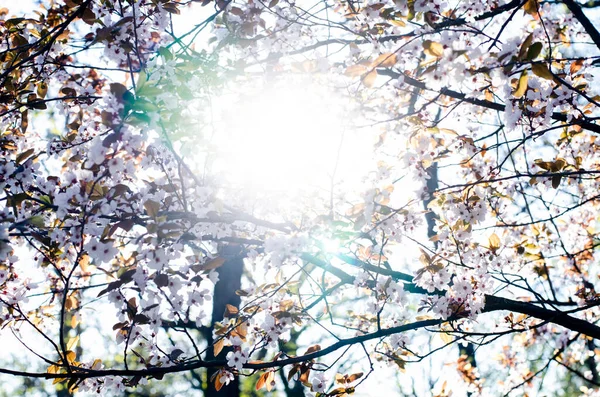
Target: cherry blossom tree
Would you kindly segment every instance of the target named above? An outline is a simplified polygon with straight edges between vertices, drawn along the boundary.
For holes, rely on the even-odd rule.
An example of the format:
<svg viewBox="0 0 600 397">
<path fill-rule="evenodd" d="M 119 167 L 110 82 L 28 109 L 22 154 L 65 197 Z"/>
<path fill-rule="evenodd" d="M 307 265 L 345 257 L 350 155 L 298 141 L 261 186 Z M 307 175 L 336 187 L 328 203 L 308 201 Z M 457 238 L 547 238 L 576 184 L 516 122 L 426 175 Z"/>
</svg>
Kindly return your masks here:
<svg viewBox="0 0 600 397">
<path fill-rule="evenodd" d="M 600 315 L 596 258 L 600 182 L 597 143 L 600 96 L 593 83 L 600 57 L 600 33 L 596 27 L 599 2 L 523 0 L 446 1 L 438 0 L 270 0 L 41 0 L 0 7 L 0 331 L 9 351 L 0 367 L 7 388 L 19 380 L 62 393 L 113 395 L 154 386 L 206 395 L 239 395 L 244 388 L 290 395 L 367 395 L 376 387 L 412 395 L 506 395 L 578 393 L 600 396 L 600 378 L 596 357 Z"/>
</svg>

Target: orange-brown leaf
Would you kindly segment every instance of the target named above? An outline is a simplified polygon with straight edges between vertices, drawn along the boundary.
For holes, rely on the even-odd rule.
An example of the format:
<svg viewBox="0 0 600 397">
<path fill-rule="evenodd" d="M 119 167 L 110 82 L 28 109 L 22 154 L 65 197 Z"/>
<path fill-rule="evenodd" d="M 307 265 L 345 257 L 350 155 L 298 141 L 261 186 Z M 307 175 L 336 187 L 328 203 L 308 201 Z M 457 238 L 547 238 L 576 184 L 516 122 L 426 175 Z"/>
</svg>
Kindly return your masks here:
<svg viewBox="0 0 600 397">
<path fill-rule="evenodd" d="M 523 10 L 528 14 L 533 15 L 537 15 L 538 3 L 538 1 L 536 0 L 527 0 L 527 1 L 523 7 Z"/>
<path fill-rule="evenodd" d="M 214 343 L 213 348 L 213 353 L 216 358 L 222 350 L 224 346 L 224 339 L 219 339 L 218 341 Z"/>
<path fill-rule="evenodd" d="M 371 88 L 374 84 L 377 77 L 377 73 L 376 70 L 372 70 L 364 76 L 363 80 L 363 84 L 367 87 Z"/>
<path fill-rule="evenodd" d="M 315 352 L 320 351 L 321 349 L 320 345 L 316 344 L 317 345 L 310 346 L 306 351 L 304 354 L 306 355 Z"/>
<path fill-rule="evenodd" d="M 264 372 L 259 378 L 255 386 L 255 390 L 259 390 L 263 387 L 265 386 L 269 372 Z"/>
<path fill-rule="evenodd" d="M 349 383 L 351 383 L 357 380 L 363 376 L 363 372 L 359 372 L 348 376 L 347 381 Z"/>
<path fill-rule="evenodd" d="M 583 66 L 584 61 L 580 59 L 575 61 L 570 65 L 570 74 L 572 75 L 578 72 Z"/>
<path fill-rule="evenodd" d="M 345 75 L 351 77 L 355 77 L 359 76 L 363 74 L 367 71 L 367 67 L 365 65 L 359 64 L 355 64 L 357 65 L 352 65 L 345 69 Z"/>
<path fill-rule="evenodd" d="M 220 380 L 221 376 L 217 375 L 215 378 L 214 383 L 215 381 L 215 390 L 218 391 L 223 387 L 223 382 L 222 384 Z"/>
<path fill-rule="evenodd" d="M 394 66 L 397 62 L 397 57 L 395 53 L 384 53 L 377 57 L 373 63 L 372 62 L 372 67 L 390 67 Z"/>
<path fill-rule="evenodd" d="M 226 308 L 224 313 L 224 317 L 232 318 L 238 315 L 239 311 L 235 306 L 228 304 L 226 304 Z"/>
</svg>

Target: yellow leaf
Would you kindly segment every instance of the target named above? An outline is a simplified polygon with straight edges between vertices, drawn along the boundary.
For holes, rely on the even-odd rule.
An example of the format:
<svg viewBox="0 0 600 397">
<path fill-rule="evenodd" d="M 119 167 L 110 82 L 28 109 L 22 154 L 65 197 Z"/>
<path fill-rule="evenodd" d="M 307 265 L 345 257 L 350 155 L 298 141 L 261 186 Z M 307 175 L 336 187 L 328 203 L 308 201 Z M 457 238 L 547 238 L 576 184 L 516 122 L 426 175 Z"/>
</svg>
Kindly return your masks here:
<svg viewBox="0 0 600 397">
<path fill-rule="evenodd" d="M 525 93 L 528 87 L 528 78 L 526 70 L 524 70 L 521 75 L 518 82 L 517 88 L 513 95 L 516 98 L 521 98 Z"/>
<path fill-rule="evenodd" d="M 75 346 L 79 340 L 79 335 L 76 335 L 76 336 L 70 339 L 67 345 L 67 350 L 72 350 Z"/>
<path fill-rule="evenodd" d="M 561 171 L 568 165 L 567 161 L 563 158 L 558 158 L 553 162 L 548 162 L 549 166 L 548 170 L 552 172 L 557 172 Z"/>
<path fill-rule="evenodd" d="M 445 344 L 451 343 L 453 340 L 452 336 L 449 333 L 445 332 L 440 332 L 439 335 L 442 340 Z"/>
<path fill-rule="evenodd" d="M 499 248 L 500 246 L 500 240 L 498 236 L 494 233 L 489 237 L 489 248 L 493 249 L 494 250 Z"/>
<path fill-rule="evenodd" d="M 394 66 L 397 62 L 397 58 L 396 54 L 392 53 L 384 53 L 377 57 L 373 63 L 372 62 L 372 67 L 390 67 Z"/>
<path fill-rule="evenodd" d="M 533 73 L 537 76 L 548 80 L 554 80 L 554 77 L 550 70 L 543 64 L 539 63 L 537 63 L 531 65 Z"/>
<path fill-rule="evenodd" d="M 429 40 L 425 40 L 423 43 L 424 52 L 428 55 L 439 58 L 439 57 L 443 56 L 444 49 L 442 44 L 440 43 Z"/>
<path fill-rule="evenodd" d="M 101 369 L 102 360 L 100 359 L 95 359 L 90 369 L 97 370 Z"/>
<path fill-rule="evenodd" d="M 76 357 L 76 353 L 74 351 L 68 350 L 70 351 L 67 351 L 66 357 L 69 364 L 71 364 L 75 361 Z"/>
<path fill-rule="evenodd" d="M 415 319 L 418 321 L 423 321 L 433 319 L 433 317 L 429 315 L 420 315 L 415 317 Z"/>
<path fill-rule="evenodd" d="M 83 254 L 79 262 L 80 267 L 83 273 L 88 273 L 90 264 L 90 259 L 89 255 L 85 254 Z"/>
<path fill-rule="evenodd" d="M 244 341 L 246 340 L 247 332 L 247 327 L 245 322 L 241 322 L 235 329 L 231 334 L 233 336 L 237 336 Z"/>
<path fill-rule="evenodd" d="M 65 40 L 69 38 L 70 32 L 68 29 L 65 29 L 64 31 L 57 36 L 56 40 L 58 41 Z"/>
<path fill-rule="evenodd" d="M 45 98 L 47 93 L 48 87 L 46 83 L 42 81 L 37 84 L 37 94 L 41 99 Z"/>
</svg>

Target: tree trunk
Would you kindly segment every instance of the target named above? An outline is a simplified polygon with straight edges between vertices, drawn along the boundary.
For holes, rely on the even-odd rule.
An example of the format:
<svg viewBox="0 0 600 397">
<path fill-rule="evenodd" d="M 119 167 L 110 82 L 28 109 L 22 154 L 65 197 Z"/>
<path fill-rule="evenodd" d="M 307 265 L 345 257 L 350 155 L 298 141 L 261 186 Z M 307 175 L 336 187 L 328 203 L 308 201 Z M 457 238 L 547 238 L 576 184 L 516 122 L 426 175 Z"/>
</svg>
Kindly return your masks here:
<svg viewBox="0 0 600 397">
<path fill-rule="evenodd" d="M 241 288 L 241 278 L 243 271 L 243 254 L 240 247 L 224 246 L 221 256 L 227 258 L 225 262 L 217 271 L 219 275 L 219 280 L 215 287 L 213 299 L 213 307 L 211 321 L 212 326 L 208 328 L 204 335 L 207 341 L 209 348 L 206 354 L 206 360 L 221 359 L 225 359 L 226 354 L 232 349 L 224 348 L 216 358 L 214 355 L 214 350 L 212 349 L 213 339 L 212 331 L 215 323 L 223 320 L 225 310 L 227 303 L 239 308 L 240 298 L 235 292 Z M 239 397 L 240 391 L 239 376 L 228 385 L 224 386 L 218 393 L 214 386 L 214 382 L 210 381 L 211 377 L 219 370 L 211 368 L 207 370 L 207 385 L 205 392 L 205 397 Z"/>
</svg>

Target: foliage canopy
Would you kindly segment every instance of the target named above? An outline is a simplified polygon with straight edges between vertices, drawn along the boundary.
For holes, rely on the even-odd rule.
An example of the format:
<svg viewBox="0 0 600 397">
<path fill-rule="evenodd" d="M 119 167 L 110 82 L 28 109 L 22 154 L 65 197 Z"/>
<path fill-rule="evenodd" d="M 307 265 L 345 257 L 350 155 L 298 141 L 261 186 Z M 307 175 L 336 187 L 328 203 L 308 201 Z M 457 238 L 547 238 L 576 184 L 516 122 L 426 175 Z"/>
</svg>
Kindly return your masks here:
<svg viewBox="0 0 600 397">
<path fill-rule="evenodd" d="M 255 390 L 334 396 L 363 393 L 376 382 L 415 395 L 486 395 L 574 392 L 600 394 L 596 340 L 600 338 L 597 250 L 599 242 L 599 94 L 593 83 L 600 60 L 600 34 L 594 22 L 597 1 L 307 0 L 42 0 L 19 11 L 0 7 L 0 332 L 23 347 L 19 357 L 4 359 L 0 373 L 17 377 L 51 379 L 62 390 L 112 394 L 153 383 L 174 372 L 189 375 L 190 384 L 206 393 L 238 393 L 240 379 L 252 375 Z M 450 364 L 454 370 L 428 374 L 429 384 L 411 368 L 423 369 L 426 362 L 439 372 Z M 457 344 L 460 354 L 445 355 Z M 553 382 L 544 381 L 546 372 L 555 375 Z"/>
</svg>

